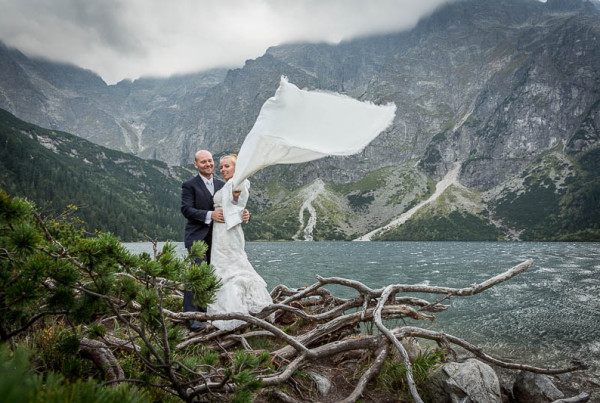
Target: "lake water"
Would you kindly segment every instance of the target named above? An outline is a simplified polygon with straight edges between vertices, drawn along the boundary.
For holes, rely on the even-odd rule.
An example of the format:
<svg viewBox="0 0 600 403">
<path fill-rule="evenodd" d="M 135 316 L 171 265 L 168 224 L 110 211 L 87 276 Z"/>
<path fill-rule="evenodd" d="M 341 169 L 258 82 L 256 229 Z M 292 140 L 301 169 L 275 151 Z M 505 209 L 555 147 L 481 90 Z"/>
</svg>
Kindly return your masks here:
<svg viewBox="0 0 600 403">
<path fill-rule="evenodd" d="M 280 283 L 295 288 L 316 283 L 315 275 L 326 277 L 341 277 L 357 280 L 372 288 L 377 288 L 390 284 L 423 284 L 461 288 L 480 282 L 505 271 L 529 258 L 534 259 L 534 265 L 526 272 L 481 294 L 468 297 L 455 297 L 445 302 L 452 306 L 448 311 L 437 314 L 434 323 L 411 321 L 407 324 L 427 327 L 463 338 L 484 347 L 486 351 L 533 365 L 553 364 L 567 366 L 571 358 L 580 358 L 592 366 L 589 376 L 600 378 L 600 243 L 527 243 L 505 242 L 248 242 L 246 249 L 250 261 L 267 282 L 270 290 Z M 354 290 L 338 286 L 328 288 L 338 296 L 349 297 L 356 295 Z M 136 252 L 152 250 L 150 243 L 126 243 L 127 247 Z M 177 248 L 183 254 L 187 253 L 182 243 Z"/>
</svg>

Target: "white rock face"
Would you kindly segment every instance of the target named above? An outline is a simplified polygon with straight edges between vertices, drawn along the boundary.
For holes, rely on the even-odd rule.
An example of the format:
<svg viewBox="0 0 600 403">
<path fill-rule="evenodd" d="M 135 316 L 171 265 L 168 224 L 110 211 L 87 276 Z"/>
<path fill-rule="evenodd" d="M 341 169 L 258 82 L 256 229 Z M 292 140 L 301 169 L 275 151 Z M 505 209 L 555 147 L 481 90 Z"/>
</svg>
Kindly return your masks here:
<svg viewBox="0 0 600 403">
<path fill-rule="evenodd" d="M 294 237 L 294 240 L 298 240 L 313 241 L 313 232 L 317 222 L 317 216 L 316 211 L 312 204 L 316 199 L 317 197 L 325 192 L 325 185 L 321 179 L 316 179 L 311 185 L 300 192 L 300 196 L 304 198 L 304 201 L 299 212 L 299 221 L 302 226 L 304 223 L 304 214 L 306 210 L 309 215 L 308 221 L 305 227 L 300 230 Z"/>
</svg>

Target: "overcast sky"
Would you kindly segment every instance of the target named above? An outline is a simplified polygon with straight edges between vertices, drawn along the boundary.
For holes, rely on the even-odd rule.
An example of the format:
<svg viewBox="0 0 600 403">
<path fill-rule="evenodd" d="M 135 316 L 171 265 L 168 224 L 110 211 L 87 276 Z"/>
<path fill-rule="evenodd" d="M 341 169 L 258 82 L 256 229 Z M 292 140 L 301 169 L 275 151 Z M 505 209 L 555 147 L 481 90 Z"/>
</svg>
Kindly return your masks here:
<svg viewBox="0 0 600 403">
<path fill-rule="evenodd" d="M 52 60 L 71 63 L 98 73 L 107 83 L 112 84 L 126 78 L 134 79 L 143 76 L 166 76 L 203 70 L 215 67 L 241 67 L 245 60 L 260 57 L 268 47 L 285 43 L 303 41 L 335 43 L 360 36 L 411 29 L 422 16 L 429 14 L 441 4 L 451 0 L 153 0 L 0 0 L 0 40 L 30 56 L 42 56 Z"/>
</svg>

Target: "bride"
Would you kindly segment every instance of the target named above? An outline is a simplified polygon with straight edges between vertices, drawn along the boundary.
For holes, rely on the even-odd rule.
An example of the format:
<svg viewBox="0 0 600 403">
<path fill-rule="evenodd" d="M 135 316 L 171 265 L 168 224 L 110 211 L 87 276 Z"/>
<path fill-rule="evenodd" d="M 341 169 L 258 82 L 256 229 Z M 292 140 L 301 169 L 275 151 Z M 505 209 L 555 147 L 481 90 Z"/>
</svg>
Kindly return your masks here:
<svg viewBox="0 0 600 403">
<path fill-rule="evenodd" d="M 234 153 L 220 158 L 220 172 L 226 183 L 213 197 L 215 209 L 222 208 L 225 223 L 213 222 L 211 254 L 211 260 L 216 276 L 222 281 L 222 286 L 217 292 L 213 303 L 208 305 L 207 314 L 218 314 L 235 312 L 244 313 L 256 313 L 272 303 L 272 299 L 267 289 L 267 284 L 251 265 L 244 250 L 245 240 L 241 224 L 242 220 L 241 216 L 248 200 L 250 184 L 248 180 L 244 180 L 241 185 L 241 191 L 233 191 L 231 178 L 234 174 L 237 157 Z M 216 320 L 211 323 L 219 329 L 232 330 L 246 322 L 240 320 Z"/>
</svg>

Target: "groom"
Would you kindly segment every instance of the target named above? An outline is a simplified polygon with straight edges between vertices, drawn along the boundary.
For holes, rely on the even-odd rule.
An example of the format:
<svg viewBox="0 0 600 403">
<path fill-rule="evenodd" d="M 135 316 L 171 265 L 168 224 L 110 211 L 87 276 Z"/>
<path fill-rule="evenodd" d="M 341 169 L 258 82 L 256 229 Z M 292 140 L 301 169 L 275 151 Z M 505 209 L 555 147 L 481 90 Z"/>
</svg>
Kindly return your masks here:
<svg viewBox="0 0 600 403">
<path fill-rule="evenodd" d="M 194 241 L 202 240 L 209 246 L 204 259 L 197 259 L 198 265 L 205 259 L 210 264 L 210 259 L 212 235 L 212 221 L 224 222 L 222 209 L 214 209 L 213 194 L 224 186 L 224 182 L 213 177 L 214 161 L 211 153 L 206 150 L 200 150 L 195 155 L 194 166 L 198 171 L 198 175 L 182 184 L 182 195 L 181 212 L 187 220 L 185 231 L 184 243 L 189 252 Z M 193 293 L 189 291 L 184 291 L 183 312 L 206 312 L 206 307 L 198 307 L 193 304 Z M 205 324 L 197 320 L 187 320 L 187 326 L 189 330 L 196 332 L 205 328 Z M 249 212 L 245 209 L 242 217 L 245 223 L 249 221 Z"/>
<path fill-rule="evenodd" d="M 203 240 L 209 247 L 204 258 L 210 264 L 210 248 L 212 237 L 212 220 L 221 221 L 223 217 L 222 210 L 214 210 L 213 196 L 225 183 L 213 177 L 214 165 L 212 154 L 206 150 L 200 150 L 195 155 L 194 166 L 198 171 L 198 175 L 182 184 L 181 211 L 187 221 L 185 228 L 184 244 L 189 252 L 194 241 Z M 184 290 L 183 312 L 206 312 L 206 308 L 193 305 L 193 292 Z M 187 320 L 187 327 L 192 331 L 196 332 L 205 328 L 205 324 L 197 320 Z M 203 259 L 197 259 L 197 264 L 201 263 Z"/>
</svg>

